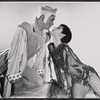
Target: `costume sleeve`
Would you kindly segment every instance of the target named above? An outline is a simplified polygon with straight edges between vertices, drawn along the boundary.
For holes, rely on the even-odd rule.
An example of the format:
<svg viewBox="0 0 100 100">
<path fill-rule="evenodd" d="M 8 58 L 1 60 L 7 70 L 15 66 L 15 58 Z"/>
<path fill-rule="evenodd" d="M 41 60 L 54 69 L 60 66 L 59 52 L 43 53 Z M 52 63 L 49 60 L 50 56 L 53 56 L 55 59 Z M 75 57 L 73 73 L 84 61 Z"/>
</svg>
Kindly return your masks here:
<svg viewBox="0 0 100 100">
<path fill-rule="evenodd" d="M 65 48 L 67 49 L 63 51 L 64 63 L 65 63 L 64 66 L 65 67 L 64 70 L 65 76 L 67 80 L 67 88 L 71 87 L 72 85 L 72 80 L 71 76 L 68 71 L 69 66 L 68 57 L 68 48 Z"/>
<path fill-rule="evenodd" d="M 22 73 L 26 64 L 27 56 L 27 41 L 26 32 L 22 29 L 24 28 L 19 27 L 18 28 L 15 33 L 11 44 L 10 51 L 8 57 L 8 63 L 9 61 L 8 68 L 8 72 L 7 70 L 8 74 L 6 75 L 18 73 L 20 70 Z"/>
<path fill-rule="evenodd" d="M 11 44 L 10 51 L 8 57 L 8 69 L 6 75 L 6 76 L 18 73 L 20 70 L 21 72 L 21 74 L 26 66 L 27 56 L 27 40 L 26 31 L 24 30 L 22 29 L 24 28 L 18 27 L 15 33 Z M 3 93 L 4 98 L 9 98 L 11 94 L 11 83 L 9 82 L 7 77 L 5 78 L 4 91 L 4 95 Z"/>
<path fill-rule="evenodd" d="M 48 43 L 48 47 L 50 55 L 53 56 L 53 53 L 55 49 L 54 43 L 50 43 L 49 45 Z"/>
</svg>

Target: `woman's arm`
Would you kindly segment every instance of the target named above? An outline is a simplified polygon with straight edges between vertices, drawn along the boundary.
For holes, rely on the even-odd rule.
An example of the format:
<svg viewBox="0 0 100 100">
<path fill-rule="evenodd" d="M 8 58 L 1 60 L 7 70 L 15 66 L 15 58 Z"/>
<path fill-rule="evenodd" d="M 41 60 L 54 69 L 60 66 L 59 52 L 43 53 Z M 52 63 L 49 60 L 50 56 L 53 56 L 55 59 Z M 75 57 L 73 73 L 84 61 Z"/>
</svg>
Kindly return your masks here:
<svg viewBox="0 0 100 100">
<path fill-rule="evenodd" d="M 79 62 L 82 63 L 80 60 L 70 47 L 67 45 L 68 52 Z"/>
<path fill-rule="evenodd" d="M 72 81 L 71 76 L 69 72 L 69 66 L 68 62 L 69 64 L 68 59 L 67 57 L 69 56 L 66 56 L 68 53 L 67 54 L 68 50 L 66 47 L 66 50 L 63 51 L 64 62 L 65 64 L 64 73 L 66 74 L 65 77 L 66 75 L 67 84 L 67 88 L 71 87 L 72 85 Z M 67 64 L 66 62 L 67 60 Z M 67 52 L 66 51 L 67 49 Z"/>
<path fill-rule="evenodd" d="M 48 47 L 50 55 L 53 56 L 53 53 L 55 49 L 54 43 L 50 43 L 49 45 L 48 43 Z"/>
</svg>

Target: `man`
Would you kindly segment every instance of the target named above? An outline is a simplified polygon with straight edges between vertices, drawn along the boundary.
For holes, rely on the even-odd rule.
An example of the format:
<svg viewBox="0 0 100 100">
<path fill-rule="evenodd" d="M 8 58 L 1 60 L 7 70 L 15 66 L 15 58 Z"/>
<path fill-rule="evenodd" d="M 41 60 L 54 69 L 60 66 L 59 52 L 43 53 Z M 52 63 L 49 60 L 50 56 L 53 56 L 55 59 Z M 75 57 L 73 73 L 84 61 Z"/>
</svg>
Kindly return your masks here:
<svg viewBox="0 0 100 100">
<path fill-rule="evenodd" d="M 7 78 L 5 79 L 4 92 L 4 98 L 9 98 L 11 95 L 12 90 L 11 92 L 12 85 L 11 85 L 13 82 L 15 90 L 18 90 L 18 92 L 15 92 L 15 94 L 19 93 L 20 95 L 20 90 L 19 90 L 18 85 L 21 86 L 23 85 L 19 83 L 21 83 L 29 85 L 41 86 L 43 83 L 43 81 L 40 75 L 39 74 L 43 73 L 43 57 L 40 55 L 44 55 L 45 49 L 46 44 L 49 39 L 50 39 L 49 34 L 49 33 L 44 32 L 44 29 L 47 30 L 53 25 L 53 21 L 55 20 L 55 16 L 57 9 L 54 9 L 50 7 L 46 6 L 44 7 L 40 7 L 40 15 L 37 16 L 35 20 L 35 21 L 33 28 L 32 25 L 26 22 L 24 22 L 18 26 L 18 28 L 15 33 L 13 39 L 12 43 L 11 44 L 11 48 L 9 53 L 8 60 L 9 64 L 8 65 L 8 69 L 6 74 Z M 34 65 L 34 66 L 31 67 L 28 62 L 36 53 L 36 61 Z M 39 61 L 40 56 L 41 58 L 41 62 L 37 62 Z M 39 65 L 39 64 L 41 64 L 41 69 Z M 20 78 L 20 82 L 19 80 Z"/>
</svg>

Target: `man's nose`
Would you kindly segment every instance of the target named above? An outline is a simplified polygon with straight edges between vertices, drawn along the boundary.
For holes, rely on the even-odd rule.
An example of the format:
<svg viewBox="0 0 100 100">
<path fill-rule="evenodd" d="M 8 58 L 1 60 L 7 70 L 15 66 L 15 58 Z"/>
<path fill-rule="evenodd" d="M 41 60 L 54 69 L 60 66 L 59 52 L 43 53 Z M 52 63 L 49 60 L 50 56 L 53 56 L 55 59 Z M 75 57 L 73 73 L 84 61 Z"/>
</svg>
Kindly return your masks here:
<svg viewBox="0 0 100 100">
<path fill-rule="evenodd" d="M 54 31 L 56 28 L 57 27 L 54 27 Z"/>
</svg>

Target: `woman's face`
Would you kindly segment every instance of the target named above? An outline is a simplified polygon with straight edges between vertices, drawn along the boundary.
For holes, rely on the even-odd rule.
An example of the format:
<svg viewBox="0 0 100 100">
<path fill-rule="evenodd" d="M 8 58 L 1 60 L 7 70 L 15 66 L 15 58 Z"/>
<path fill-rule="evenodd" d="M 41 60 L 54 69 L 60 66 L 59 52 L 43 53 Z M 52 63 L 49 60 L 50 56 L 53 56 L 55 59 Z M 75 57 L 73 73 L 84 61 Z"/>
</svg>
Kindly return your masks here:
<svg viewBox="0 0 100 100">
<path fill-rule="evenodd" d="M 54 28 L 51 32 L 51 34 L 57 37 L 63 38 L 62 37 L 66 35 L 62 34 L 63 28 L 63 26 L 59 25 L 61 26 L 55 27 Z"/>
</svg>

